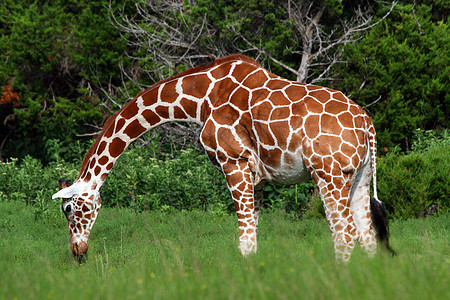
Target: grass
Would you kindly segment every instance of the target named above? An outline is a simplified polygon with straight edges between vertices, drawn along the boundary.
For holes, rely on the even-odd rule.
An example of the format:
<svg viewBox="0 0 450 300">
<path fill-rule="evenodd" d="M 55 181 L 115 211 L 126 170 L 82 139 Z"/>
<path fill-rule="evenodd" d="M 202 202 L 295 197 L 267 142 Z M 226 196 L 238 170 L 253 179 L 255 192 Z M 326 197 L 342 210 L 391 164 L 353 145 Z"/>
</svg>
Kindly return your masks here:
<svg viewBox="0 0 450 300">
<path fill-rule="evenodd" d="M 237 249 L 237 222 L 234 216 L 219 216 L 200 211 L 167 213 L 156 212 L 136 213 L 129 209 L 114 209 L 102 208 L 90 239 L 89 253 L 80 267 L 73 258 L 68 247 L 68 230 L 64 216 L 52 215 L 40 220 L 30 207 L 17 202 L 0 202 L 0 299 L 63 299 L 76 298 L 99 299 L 336 299 L 450 299 L 450 250 L 449 239 L 450 215 L 391 222 L 392 245 L 401 254 L 394 259 L 382 253 L 369 260 L 360 249 L 356 249 L 349 264 L 343 265 L 335 263 L 331 239 L 325 220 L 303 220 L 296 223 L 280 212 L 263 212 L 261 217 L 258 254 L 242 258 Z"/>
</svg>

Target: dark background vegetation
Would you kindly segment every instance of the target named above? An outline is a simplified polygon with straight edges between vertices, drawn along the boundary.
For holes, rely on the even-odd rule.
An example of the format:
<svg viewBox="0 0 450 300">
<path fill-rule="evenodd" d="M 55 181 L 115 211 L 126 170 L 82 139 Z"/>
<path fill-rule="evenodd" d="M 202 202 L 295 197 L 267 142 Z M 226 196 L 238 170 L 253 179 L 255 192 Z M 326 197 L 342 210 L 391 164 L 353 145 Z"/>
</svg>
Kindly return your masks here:
<svg viewBox="0 0 450 300">
<path fill-rule="evenodd" d="M 188 32 L 194 29 L 201 33 L 187 51 L 180 46 L 170 47 L 163 42 L 176 39 L 163 30 L 155 30 L 139 9 L 145 6 L 143 1 L 101 1 L 56 1 L 4 0 L 0 5 L 0 161 L 0 201 L 21 200 L 33 205 L 39 215 L 53 211 L 58 206 L 49 200 L 55 190 L 58 177 L 75 178 L 80 160 L 108 117 L 142 88 L 192 66 L 225 54 L 242 53 L 254 57 L 274 73 L 293 80 L 299 78 L 287 68 L 297 68 L 305 46 L 299 31 L 298 20 L 289 14 L 287 3 L 300 9 L 305 1 L 208 0 L 188 1 L 152 1 L 163 4 L 160 11 L 151 6 L 146 12 Z M 448 125 L 450 63 L 448 18 L 450 6 L 447 1 L 399 1 L 388 16 L 389 2 L 325 0 L 312 2 L 311 11 L 315 13 L 323 8 L 320 31 L 333 42 L 341 29 L 338 24 L 351 24 L 356 8 L 364 7 L 364 16 L 373 18 L 373 26 L 355 36 L 354 40 L 336 47 L 326 55 L 318 55 L 309 69 L 307 83 L 320 78 L 317 84 L 341 90 L 366 109 L 374 120 L 379 142 L 379 193 L 391 216 L 401 218 L 418 217 L 449 210 L 449 142 Z M 123 155 L 102 190 L 105 205 L 130 206 L 138 210 L 159 209 L 206 209 L 220 214 L 234 209 L 222 176 L 208 164 L 206 158 L 187 145 L 195 145 L 195 128 L 183 128 L 181 138 L 173 135 L 174 126 L 148 134 L 138 145 L 149 144 L 145 148 L 135 147 Z M 303 185 L 284 187 L 271 185 L 266 188 L 266 208 L 283 209 L 296 218 L 321 216 L 320 202 L 311 195 L 313 188 L 311 182 Z M 153 39 L 157 49 L 145 47 L 133 31 L 123 30 L 124 16 L 147 30 L 144 39 Z M 180 2 L 181 8 L 175 10 L 163 5 Z M 163 55 L 174 59 L 163 64 Z M 336 60 L 328 70 L 330 56 Z M 314 45 L 311 51 L 319 51 L 321 46 Z M 179 59 L 189 53 L 189 60 Z M 320 77 L 326 69 L 327 77 Z"/>
</svg>

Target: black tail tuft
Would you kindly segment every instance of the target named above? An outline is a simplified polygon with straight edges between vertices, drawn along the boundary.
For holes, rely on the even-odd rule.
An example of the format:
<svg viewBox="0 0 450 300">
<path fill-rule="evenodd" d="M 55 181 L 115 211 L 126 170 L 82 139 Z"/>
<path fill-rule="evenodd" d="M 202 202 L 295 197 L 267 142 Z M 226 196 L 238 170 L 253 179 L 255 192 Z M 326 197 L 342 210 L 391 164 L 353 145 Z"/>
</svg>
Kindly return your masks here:
<svg viewBox="0 0 450 300">
<path fill-rule="evenodd" d="M 371 209 L 372 220 L 378 236 L 379 240 L 393 256 L 397 253 L 390 247 L 389 242 L 389 229 L 388 220 L 384 204 L 380 201 L 373 197 L 370 201 Z"/>
</svg>

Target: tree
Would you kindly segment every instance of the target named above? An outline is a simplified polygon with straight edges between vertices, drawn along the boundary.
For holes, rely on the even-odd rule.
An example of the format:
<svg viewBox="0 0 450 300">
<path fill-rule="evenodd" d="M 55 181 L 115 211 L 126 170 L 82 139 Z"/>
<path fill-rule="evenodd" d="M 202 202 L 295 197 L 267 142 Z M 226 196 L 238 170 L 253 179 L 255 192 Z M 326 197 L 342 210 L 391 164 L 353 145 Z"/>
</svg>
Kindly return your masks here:
<svg viewBox="0 0 450 300">
<path fill-rule="evenodd" d="M 67 159 L 71 157 L 71 150 L 75 140 L 80 139 L 80 135 L 93 131 L 92 125 L 101 126 L 109 111 L 99 109 L 102 86 L 121 84 L 118 60 L 126 46 L 120 39 L 119 35 L 107 21 L 106 1 L 62 1 L 58 0 L 42 3 L 34 1 L 17 1 L 5 0 L 0 5 L 0 86 L 2 90 L 0 106 L 0 158 L 12 156 L 21 158 L 30 153 L 44 161 L 48 161 L 47 155 L 54 140 L 59 140 Z"/>
<path fill-rule="evenodd" d="M 346 74 L 342 81 L 337 82 L 337 86 L 368 110 L 372 116 L 377 130 L 380 147 L 393 147 L 400 144 L 403 150 L 410 150 L 414 130 L 418 128 L 427 129 L 441 129 L 449 127 L 448 119 L 450 104 L 449 88 L 450 68 L 450 37 L 448 24 L 446 20 L 448 16 L 435 14 L 444 6 L 421 4 L 411 4 L 399 3 L 389 17 L 375 27 L 359 42 L 346 47 L 344 53 L 344 59 L 348 61 L 339 71 Z"/>
<path fill-rule="evenodd" d="M 124 77 L 133 82 L 141 89 L 153 83 L 214 58 L 234 53 L 243 53 L 255 57 L 268 69 L 279 75 L 302 82 L 314 83 L 334 80 L 332 74 L 338 76 L 333 68 L 337 64 L 342 62 L 341 56 L 345 45 L 361 39 L 367 31 L 386 18 L 395 6 L 395 2 L 388 6 L 384 14 L 378 18 L 374 18 L 373 7 L 364 1 L 348 4 L 338 0 L 316 1 L 291 1 L 247 0 L 217 1 L 201 0 L 196 1 L 156 0 L 154 1 L 140 1 L 136 3 L 136 15 L 130 16 L 120 9 L 118 14 L 113 13 L 116 9 L 110 5 L 111 19 L 129 46 L 128 57 L 136 62 L 131 70 L 123 69 Z M 166 130 L 173 132 L 174 128 L 185 134 L 191 134 L 197 129 L 190 124 L 179 126 L 165 125 Z M 133 94 L 125 91 L 125 99 L 129 100 Z"/>
</svg>

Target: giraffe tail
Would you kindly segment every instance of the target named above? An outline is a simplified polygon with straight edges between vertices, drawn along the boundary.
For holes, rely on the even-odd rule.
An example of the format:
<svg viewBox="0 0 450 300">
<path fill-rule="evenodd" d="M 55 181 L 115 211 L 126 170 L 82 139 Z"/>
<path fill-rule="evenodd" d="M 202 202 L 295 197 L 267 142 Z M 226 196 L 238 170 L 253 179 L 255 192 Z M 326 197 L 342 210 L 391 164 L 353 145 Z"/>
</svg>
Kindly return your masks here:
<svg viewBox="0 0 450 300">
<path fill-rule="evenodd" d="M 370 201 L 371 212 L 372 220 L 374 226 L 377 233 L 378 239 L 385 247 L 392 256 L 396 256 L 396 252 L 390 247 L 389 242 L 389 227 L 388 220 L 385 207 L 381 201 L 374 197 L 372 197 Z"/>
<path fill-rule="evenodd" d="M 383 202 L 378 199 L 377 193 L 376 178 L 376 154 L 377 150 L 376 135 L 374 127 L 372 122 L 368 116 L 366 116 L 366 123 L 368 135 L 368 139 L 370 151 L 371 159 L 372 176 L 373 190 L 374 195 L 371 199 L 370 202 L 372 221 L 376 231 L 378 239 L 392 256 L 396 256 L 396 252 L 390 247 L 389 242 L 389 224 L 387 216 L 386 209 Z"/>
</svg>

